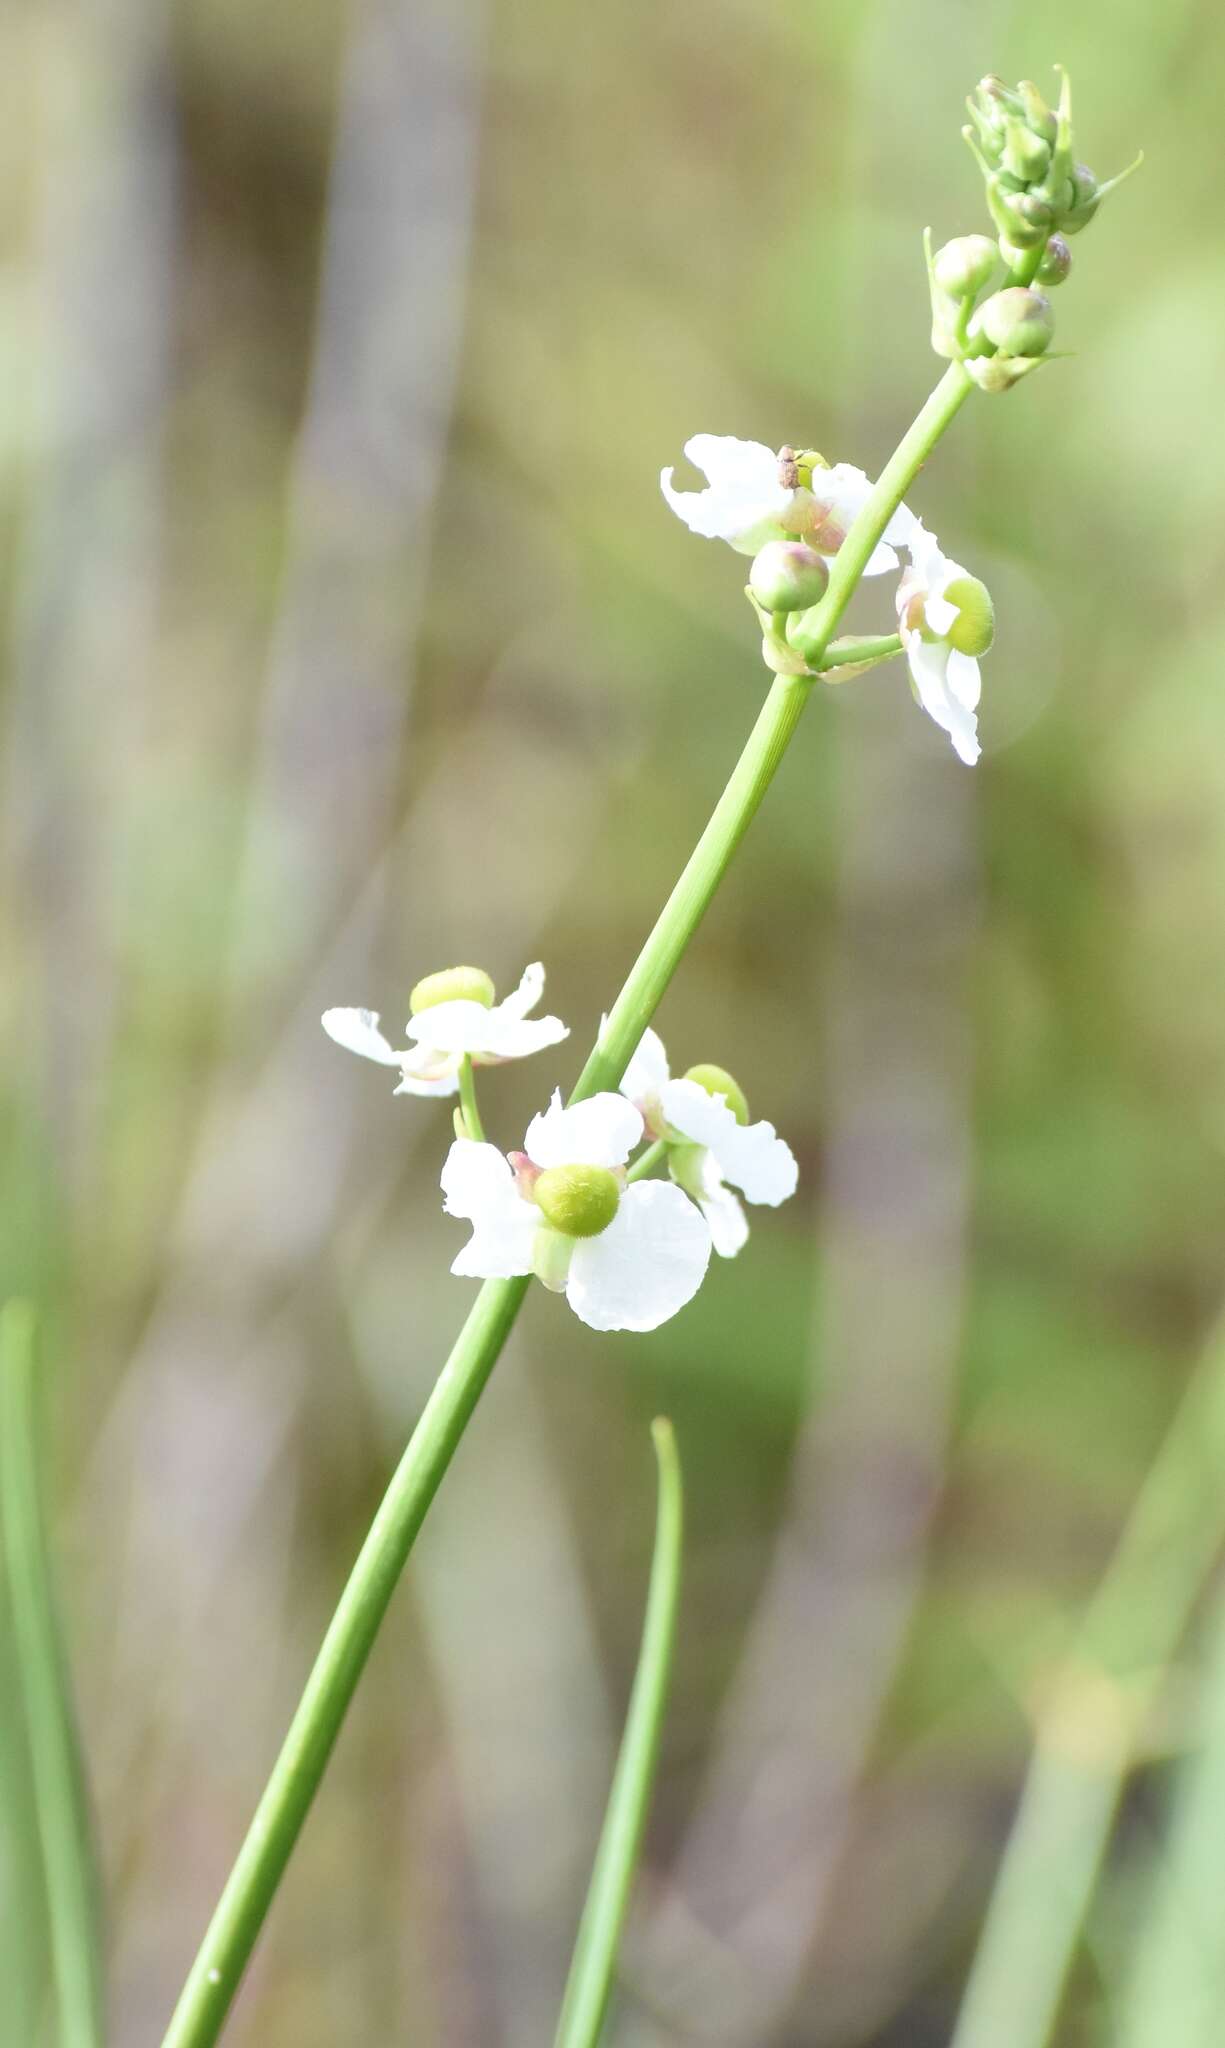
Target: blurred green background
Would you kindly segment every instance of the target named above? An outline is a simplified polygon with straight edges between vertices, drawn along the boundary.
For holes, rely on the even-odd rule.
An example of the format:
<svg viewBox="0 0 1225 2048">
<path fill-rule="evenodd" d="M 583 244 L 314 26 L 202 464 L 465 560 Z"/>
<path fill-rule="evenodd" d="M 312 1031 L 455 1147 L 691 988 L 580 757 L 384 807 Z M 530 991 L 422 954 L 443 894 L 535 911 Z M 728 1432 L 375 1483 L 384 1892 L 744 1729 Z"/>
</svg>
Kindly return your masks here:
<svg viewBox="0 0 1225 2048">
<path fill-rule="evenodd" d="M 964 770 L 892 667 L 814 700 L 777 784 L 657 1020 L 677 1063 L 723 1062 L 800 1154 L 801 1193 L 656 1336 L 599 1339 L 537 1290 L 430 1517 L 226 2037 L 267 2048 L 410 2042 L 537 2048 L 551 2031 L 633 1664 L 652 1529 L 651 1414 L 676 1420 L 691 1527 L 676 1690 L 614 2027 L 617 2048 L 925 2048 L 946 2042 L 1017 1795 L 1043 1672 L 1098 1578 L 1225 1291 L 1225 476 L 1219 428 L 1225 257 L 1218 226 L 1225 15 L 1201 4 L 871 4 L 374 0 L 369 4 L 46 0 L 5 8 L 0 133 L 0 505 L 4 622 L 4 1283 L 44 1305 L 56 1546 L 105 1872 L 115 2042 L 156 2043 L 362 1533 L 469 1299 L 435 1185 L 450 1119 L 327 1043 L 324 1006 L 368 1003 L 398 1023 L 419 975 L 460 958 L 486 964 L 504 990 L 539 956 L 570 1044 L 483 1085 L 486 1124 L 509 1146 L 555 1081 L 566 1085 L 722 785 L 764 690 L 739 559 L 671 518 L 656 481 L 695 430 L 811 445 L 876 472 L 934 379 L 919 238 L 984 228 L 980 183 L 959 137 L 963 96 L 981 72 L 1075 79 L 1080 146 L 1103 176 L 1146 147 L 1148 163 L 1081 239 L 1056 312 L 1065 360 L 1005 400 L 974 398 L 909 501 L 994 592 L 1001 631 L 984 669 L 983 762 Z M 1057 2034 L 1065 2048 L 1106 2043 L 1166 1829 L 1170 1756 L 1135 1774 Z M 8 1646 L 0 1647 L 0 2040 L 49 2042 L 45 1937 Z M 1196 1742 L 1195 1642 L 1170 1741 Z M 854 616 L 891 622 L 887 583 Z"/>
</svg>

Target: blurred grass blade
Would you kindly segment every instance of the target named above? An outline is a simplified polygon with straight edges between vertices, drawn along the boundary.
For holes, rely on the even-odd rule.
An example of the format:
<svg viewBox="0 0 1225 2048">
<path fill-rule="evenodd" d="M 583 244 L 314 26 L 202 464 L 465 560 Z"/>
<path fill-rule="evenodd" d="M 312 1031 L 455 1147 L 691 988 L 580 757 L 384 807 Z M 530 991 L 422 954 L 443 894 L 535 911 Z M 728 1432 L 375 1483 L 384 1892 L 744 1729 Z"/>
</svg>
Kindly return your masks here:
<svg viewBox="0 0 1225 2048">
<path fill-rule="evenodd" d="M 97 1889 L 80 1762 L 69 1695 L 67 1670 L 54 1613 L 49 1557 L 38 1482 L 35 1319 L 29 1303 L 12 1301 L 0 1313 L 0 1514 L 8 1573 L 19 1688 L 25 1709 L 38 1831 L 43 1857 L 59 2023 L 55 2038 L 62 2048 L 101 2048 L 104 2032 Z"/>
<path fill-rule="evenodd" d="M 640 1850 L 657 1758 L 671 1670 L 679 1592 L 683 1519 L 682 1485 L 674 1434 L 670 1423 L 660 1417 L 652 1425 L 659 1484 L 655 1540 L 643 1634 L 626 1723 L 588 1893 L 580 1923 L 554 2048 L 596 2048 L 607 2009 L 632 1880 Z"/>
<path fill-rule="evenodd" d="M 1145 1722 L 1207 1575 L 1225 1542 L 1225 1326 L 1218 1327 L 1188 1385 L 1143 1484 L 1117 1550 L 1039 1710 L 1036 1746 L 968 1981 L 951 2048 L 1044 2048 L 1050 2038 L 1129 1770 L 1142 1741 Z"/>
<path fill-rule="evenodd" d="M 1152 1892 L 1137 1929 L 1131 1969 L 1123 1997 L 1116 2034 L 1117 2048 L 1219 2048 L 1225 2007 L 1225 1890 L 1221 1882 L 1222 1843 L 1225 1839 L 1225 1597 L 1218 1597 L 1212 1623 L 1208 1669 L 1204 1681 L 1201 1744 L 1182 1766 L 1177 1777 L 1168 1847 L 1155 1874 Z"/>
</svg>

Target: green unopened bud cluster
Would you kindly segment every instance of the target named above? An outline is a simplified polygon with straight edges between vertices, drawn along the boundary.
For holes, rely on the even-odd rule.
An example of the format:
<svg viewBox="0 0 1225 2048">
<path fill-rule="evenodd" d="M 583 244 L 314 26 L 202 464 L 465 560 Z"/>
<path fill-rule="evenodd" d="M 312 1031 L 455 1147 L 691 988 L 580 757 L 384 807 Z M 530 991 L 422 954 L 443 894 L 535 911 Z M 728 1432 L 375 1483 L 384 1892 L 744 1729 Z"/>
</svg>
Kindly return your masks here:
<svg viewBox="0 0 1225 2048">
<path fill-rule="evenodd" d="M 1030 80 L 1013 87 L 993 75 L 983 79 L 967 102 L 972 122 L 963 132 L 983 172 L 996 241 L 979 234 L 955 238 L 933 254 L 929 236 L 925 243 L 932 311 L 932 346 L 939 355 L 963 362 L 982 390 L 1004 391 L 1038 365 L 1053 340 L 1054 320 L 1047 294 L 1068 278 L 1072 260 L 1067 238 L 1086 226 L 1119 177 L 1100 185 L 1092 172 L 1074 157 L 1070 82 L 1064 72 L 1058 106 L 1053 110 Z M 1001 258 L 1010 273 L 1002 288 L 978 304 L 979 295 L 989 289 Z"/>
<path fill-rule="evenodd" d="M 1042 247 L 1054 233 L 1064 237 L 1081 231 L 1094 216 L 1103 198 L 1127 173 L 1101 184 L 1087 165 L 1076 161 L 1072 128 L 1070 81 L 1064 72 L 1058 108 L 1052 110 L 1034 84 L 1026 80 L 1011 88 L 993 74 L 983 79 L 967 102 L 972 124 L 964 131 L 985 175 L 988 203 L 1006 261 L 1014 263 L 1017 253 Z M 1066 254 L 1061 276 L 1067 273 Z"/>
</svg>

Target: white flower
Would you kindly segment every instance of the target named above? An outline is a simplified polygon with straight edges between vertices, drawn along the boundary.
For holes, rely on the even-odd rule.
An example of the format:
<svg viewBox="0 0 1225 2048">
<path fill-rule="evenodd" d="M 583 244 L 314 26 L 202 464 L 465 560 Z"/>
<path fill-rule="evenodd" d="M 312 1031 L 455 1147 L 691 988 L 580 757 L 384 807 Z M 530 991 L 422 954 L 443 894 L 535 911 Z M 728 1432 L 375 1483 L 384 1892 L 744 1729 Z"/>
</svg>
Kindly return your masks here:
<svg viewBox="0 0 1225 2048">
<path fill-rule="evenodd" d="M 693 1298 L 705 1274 L 711 1250 L 710 1229 L 680 1189 L 667 1183 L 645 1181 L 625 1187 L 622 1168 L 644 1131 L 640 1113 L 619 1095 L 605 1092 L 567 1109 L 556 1091 L 548 1110 L 533 1119 L 514 1167 L 494 1146 L 459 1138 L 451 1147 L 441 1177 L 446 1213 L 471 1221 L 474 1234 L 453 1262 L 453 1273 L 484 1278 L 512 1277 L 537 1271 L 561 1289 L 579 1318 L 596 1330 L 653 1330 Z M 568 1236 L 547 1221 L 533 1191 L 551 1170 L 577 1168 L 601 1183 L 614 1210 L 607 1224 L 590 1235 Z"/>
<path fill-rule="evenodd" d="M 401 1081 L 394 1093 L 445 1097 L 457 1093 L 460 1062 L 466 1053 L 476 1065 L 496 1064 L 530 1055 L 566 1039 L 569 1030 L 557 1017 L 528 1018 L 544 991 L 544 967 L 538 962 L 528 966 L 517 989 L 498 1004 L 487 1006 L 475 1000 L 459 999 L 435 1004 L 410 1017 L 405 1029 L 412 1046 L 395 1050 L 379 1029 L 379 1013 L 364 1009 L 332 1008 L 321 1019 L 324 1030 L 338 1045 L 380 1064 L 401 1069 Z"/>
<path fill-rule="evenodd" d="M 897 600 L 899 627 L 918 701 L 924 710 L 949 735 L 960 759 L 971 766 L 980 756 L 976 711 L 982 686 L 976 655 L 951 643 L 953 629 L 981 653 L 990 645 L 990 602 L 982 585 L 942 552 L 935 538 L 917 520 L 908 545 L 912 558 L 898 585 Z M 985 600 L 988 624 L 979 633 L 961 604 L 949 600 L 949 588 L 961 584 L 960 597 L 976 592 Z"/>
<path fill-rule="evenodd" d="M 777 1206 L 794 1193 L 799 1177 L 794 1155 L 769 1122 L 740 1123 L 725 1094 L 713 1093 L 693 1079 L 672 1079 L 664 1045 L 654 1030 L 647 1029 L 626 1070 L 621 1090 L 641 1111 L 649 1129 L 674 1145 L 679 1138 L 687 1142 L 672 1154 L 670 1165 L 674 1176 L 699 1205 L 710 1227 L 715 1251 L 726 1258 L 736 1254 L 748 1238 L 748 1224 L 741 1203 L 726 1182 L 740 1189 L 750 1203 Z"/>
<path fill-rule="evenodd" d="M 661 487 L 668 504 L 692 531 L 702 536 L 726 540 L 737 552 L 754 556 L 769 540 L 801 538 L 828 559 L 835 555 L 873 487 L 863 471 L 849 464 L 813 468 L 811 486 L 790 487 L 780 481 L 780 456 L 762 444 L 700 433 L 685 443 L 685 456 L 708 477 L 708 487 L 698 493 L 675 489 L 671 467 L 661 472 Z M 892 517 L 864 572 L 868 575 L 885 574 L 899 565 L 894 546 L 907 545 L 915 517 L 902 505 Z"/>
</svg>

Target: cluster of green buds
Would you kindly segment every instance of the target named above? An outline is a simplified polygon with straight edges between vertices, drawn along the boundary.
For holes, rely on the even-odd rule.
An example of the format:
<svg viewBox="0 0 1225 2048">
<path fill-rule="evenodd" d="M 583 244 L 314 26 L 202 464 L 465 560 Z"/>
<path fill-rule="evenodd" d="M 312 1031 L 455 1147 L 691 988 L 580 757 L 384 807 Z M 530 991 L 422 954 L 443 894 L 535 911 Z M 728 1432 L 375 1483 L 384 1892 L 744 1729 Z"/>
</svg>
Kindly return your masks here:
<svg viewBox="0 0 1225 2048">
<path fill-rule="evenodd" d="M 986 179 L 988 206 L 1000 235 L 1001 253 L 1013 265 L 1026 251 L 1042 250 L 1052 235 L 1071 236 L 1087 226 L 1104 198 L 1129 172 L 1100 185 L 1091 169 L 1075 159 L 1071 114 L 1070 81 L 1064 71 L 1058 107 L 1052 111 L 1033 82 L 1023 81 L 1013 89 L 993 74 L 983 79 L 967 103 L 972 123 L 963 131 Z"/>
<path fill-rule="evenodd" d="M 1029 80 L 1011 87 L 995 76 L 985 77 L 967 102 L 972 122 L 963 131 L 984 175 L 988 208 L 998 237 L 994 243 L 984 235 L 961 236 L 933 253 L 929 236 L 925 245 L 932 307 L 932 345 L 938 354 L 964 362 L 973 379 L 986 391 L 1004 391 L 1035 367 L 1048 352 L 1055 331 L 1049 293 L 1070 275 L 1071 253 L 1067 238 L 1087 226 L 1103 199 L 1129 172 L 1101 184 L 1074 153 L 1070 82 L 1064 72 L 1058 106 L 1053 110 Z M 1009 274 L 1002 287 L 978 305 L 1001 259 Z"/>
</svg>

